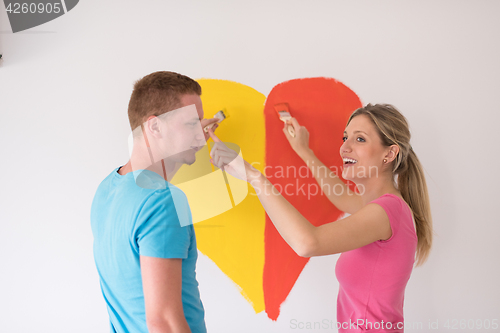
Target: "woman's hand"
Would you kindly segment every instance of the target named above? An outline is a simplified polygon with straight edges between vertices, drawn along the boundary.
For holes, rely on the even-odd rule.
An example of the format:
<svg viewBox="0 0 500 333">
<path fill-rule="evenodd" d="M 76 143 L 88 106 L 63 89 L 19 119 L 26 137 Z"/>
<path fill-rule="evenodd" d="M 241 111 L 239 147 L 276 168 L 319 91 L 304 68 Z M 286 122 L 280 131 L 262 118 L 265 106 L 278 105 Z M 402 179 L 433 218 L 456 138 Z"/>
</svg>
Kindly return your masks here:
<svg viewBox="0 0 500 333">
<path fill-rule="evenodd" d="M 208 141 L 208 140 L 210 137 L 208 133 L 204 131 L 205 127 L 209 125 L 213 124 L 215 124 L 211 127 L 214 132 L 215 130 L 219 125 L 217 122 L 219 121 L 219 119 L 215 117 L 212 118 L 206 119 L 205 118 L 200 121 L 201 125 L 205 138 L 205 142 Z"/>
<path fill-rule="evenodd" d="M 260 172 L 247 162 L 235 151 L 227 147 L 214 133 L 212 129 L 208 129 L 208 133 L 215 143 L 210 152 L 211 159 L 211 163 L 222 170 L 227 172 L 234 177 L 245 181 L 250 182 L 254 179 L 259 177 Z"/>
<path fill-rule="evenodd" d="M 306 154 L 310 152 L 309 143 L 309 133 L 307 129 L 303 126 L 301 126 L 295 118 L 292 118 L 286 122 L 283 131 L 291 146 L 294 151 L 303 159 Z M 288 126 L 293 126 L 295 133 L 295 137 L 292 137 L 288 131 Z"/>
</svg>

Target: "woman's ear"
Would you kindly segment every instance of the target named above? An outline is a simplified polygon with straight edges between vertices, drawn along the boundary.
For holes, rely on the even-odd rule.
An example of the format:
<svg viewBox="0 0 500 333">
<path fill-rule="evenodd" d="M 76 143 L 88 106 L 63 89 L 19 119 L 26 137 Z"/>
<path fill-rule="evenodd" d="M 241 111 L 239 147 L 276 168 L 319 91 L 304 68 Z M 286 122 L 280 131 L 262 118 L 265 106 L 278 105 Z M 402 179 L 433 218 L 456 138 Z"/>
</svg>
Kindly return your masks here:
<svg viewBox="0 0 500 333">
<path fill-rule="evenodd" d="M 398 145 L 392 145 L 392 147 L 391 145 L 388 153 L 387 153 L 385 157 L 388 161 L 388 163 L 389 163 L 396 159 L 397 155 L 398 155 L 399 151 L 400 150 Z"/>
</svg>

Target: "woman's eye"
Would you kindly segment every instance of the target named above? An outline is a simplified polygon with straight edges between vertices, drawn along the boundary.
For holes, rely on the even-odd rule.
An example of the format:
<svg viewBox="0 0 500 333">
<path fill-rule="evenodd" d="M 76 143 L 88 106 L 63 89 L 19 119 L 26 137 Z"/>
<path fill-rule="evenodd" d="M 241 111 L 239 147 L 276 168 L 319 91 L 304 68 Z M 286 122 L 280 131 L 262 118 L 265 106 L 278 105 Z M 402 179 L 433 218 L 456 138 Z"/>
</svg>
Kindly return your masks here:
<svg viewBox="0 0 500 333">
<path fill-rule="evenodd" d="M 343 138 L 342 136 L 342 140 L 344 143 L 347 138 L 347 137 L 344 136 Z M 362 141 L 360 142 L 364 142 L 365 140 L 363 138 L 359 137 L 356 139 L 361 139 Z"/>
</svg>

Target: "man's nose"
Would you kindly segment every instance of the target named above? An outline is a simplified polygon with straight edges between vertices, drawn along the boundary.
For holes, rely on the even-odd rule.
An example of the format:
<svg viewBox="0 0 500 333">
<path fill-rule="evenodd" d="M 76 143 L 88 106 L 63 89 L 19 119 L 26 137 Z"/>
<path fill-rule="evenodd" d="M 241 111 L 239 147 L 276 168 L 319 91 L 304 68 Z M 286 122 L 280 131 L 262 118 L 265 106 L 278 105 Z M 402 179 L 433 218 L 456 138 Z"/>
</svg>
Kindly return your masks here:
<svg viewBox="0 0 500 333">
<path fill-rule="evenodd" d="M 198 133 L 195 135 L 195 139 L 198 141 L 202 141 L 205 142 L 205 137 L 203 133 Z"/>
</svg>

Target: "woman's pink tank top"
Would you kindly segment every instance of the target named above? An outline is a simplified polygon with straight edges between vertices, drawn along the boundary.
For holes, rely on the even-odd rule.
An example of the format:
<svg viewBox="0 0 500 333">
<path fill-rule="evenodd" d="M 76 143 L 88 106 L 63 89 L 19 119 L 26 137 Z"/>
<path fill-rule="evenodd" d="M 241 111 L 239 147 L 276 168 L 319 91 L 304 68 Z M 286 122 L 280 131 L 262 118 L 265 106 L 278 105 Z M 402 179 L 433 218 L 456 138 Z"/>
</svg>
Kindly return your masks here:
<svg viewBox="0 0 500 333">
<path fill-rule="evenodd" d="M 336 265 L 336 275 L 340 285 L 337 303 L 337 326 L 340 332 L 404 332 L 403 306 L 405 289 L 413 268 L 417 244 L 417 239 L 411 211 L 406 202 L 394 194 L 385 194 L 369 203 L 377 203 L 387 212 L 393 235 L 387 240 L 374 242 L 363 247 L 342 253 L 339 258 Z"/>
</svg>

